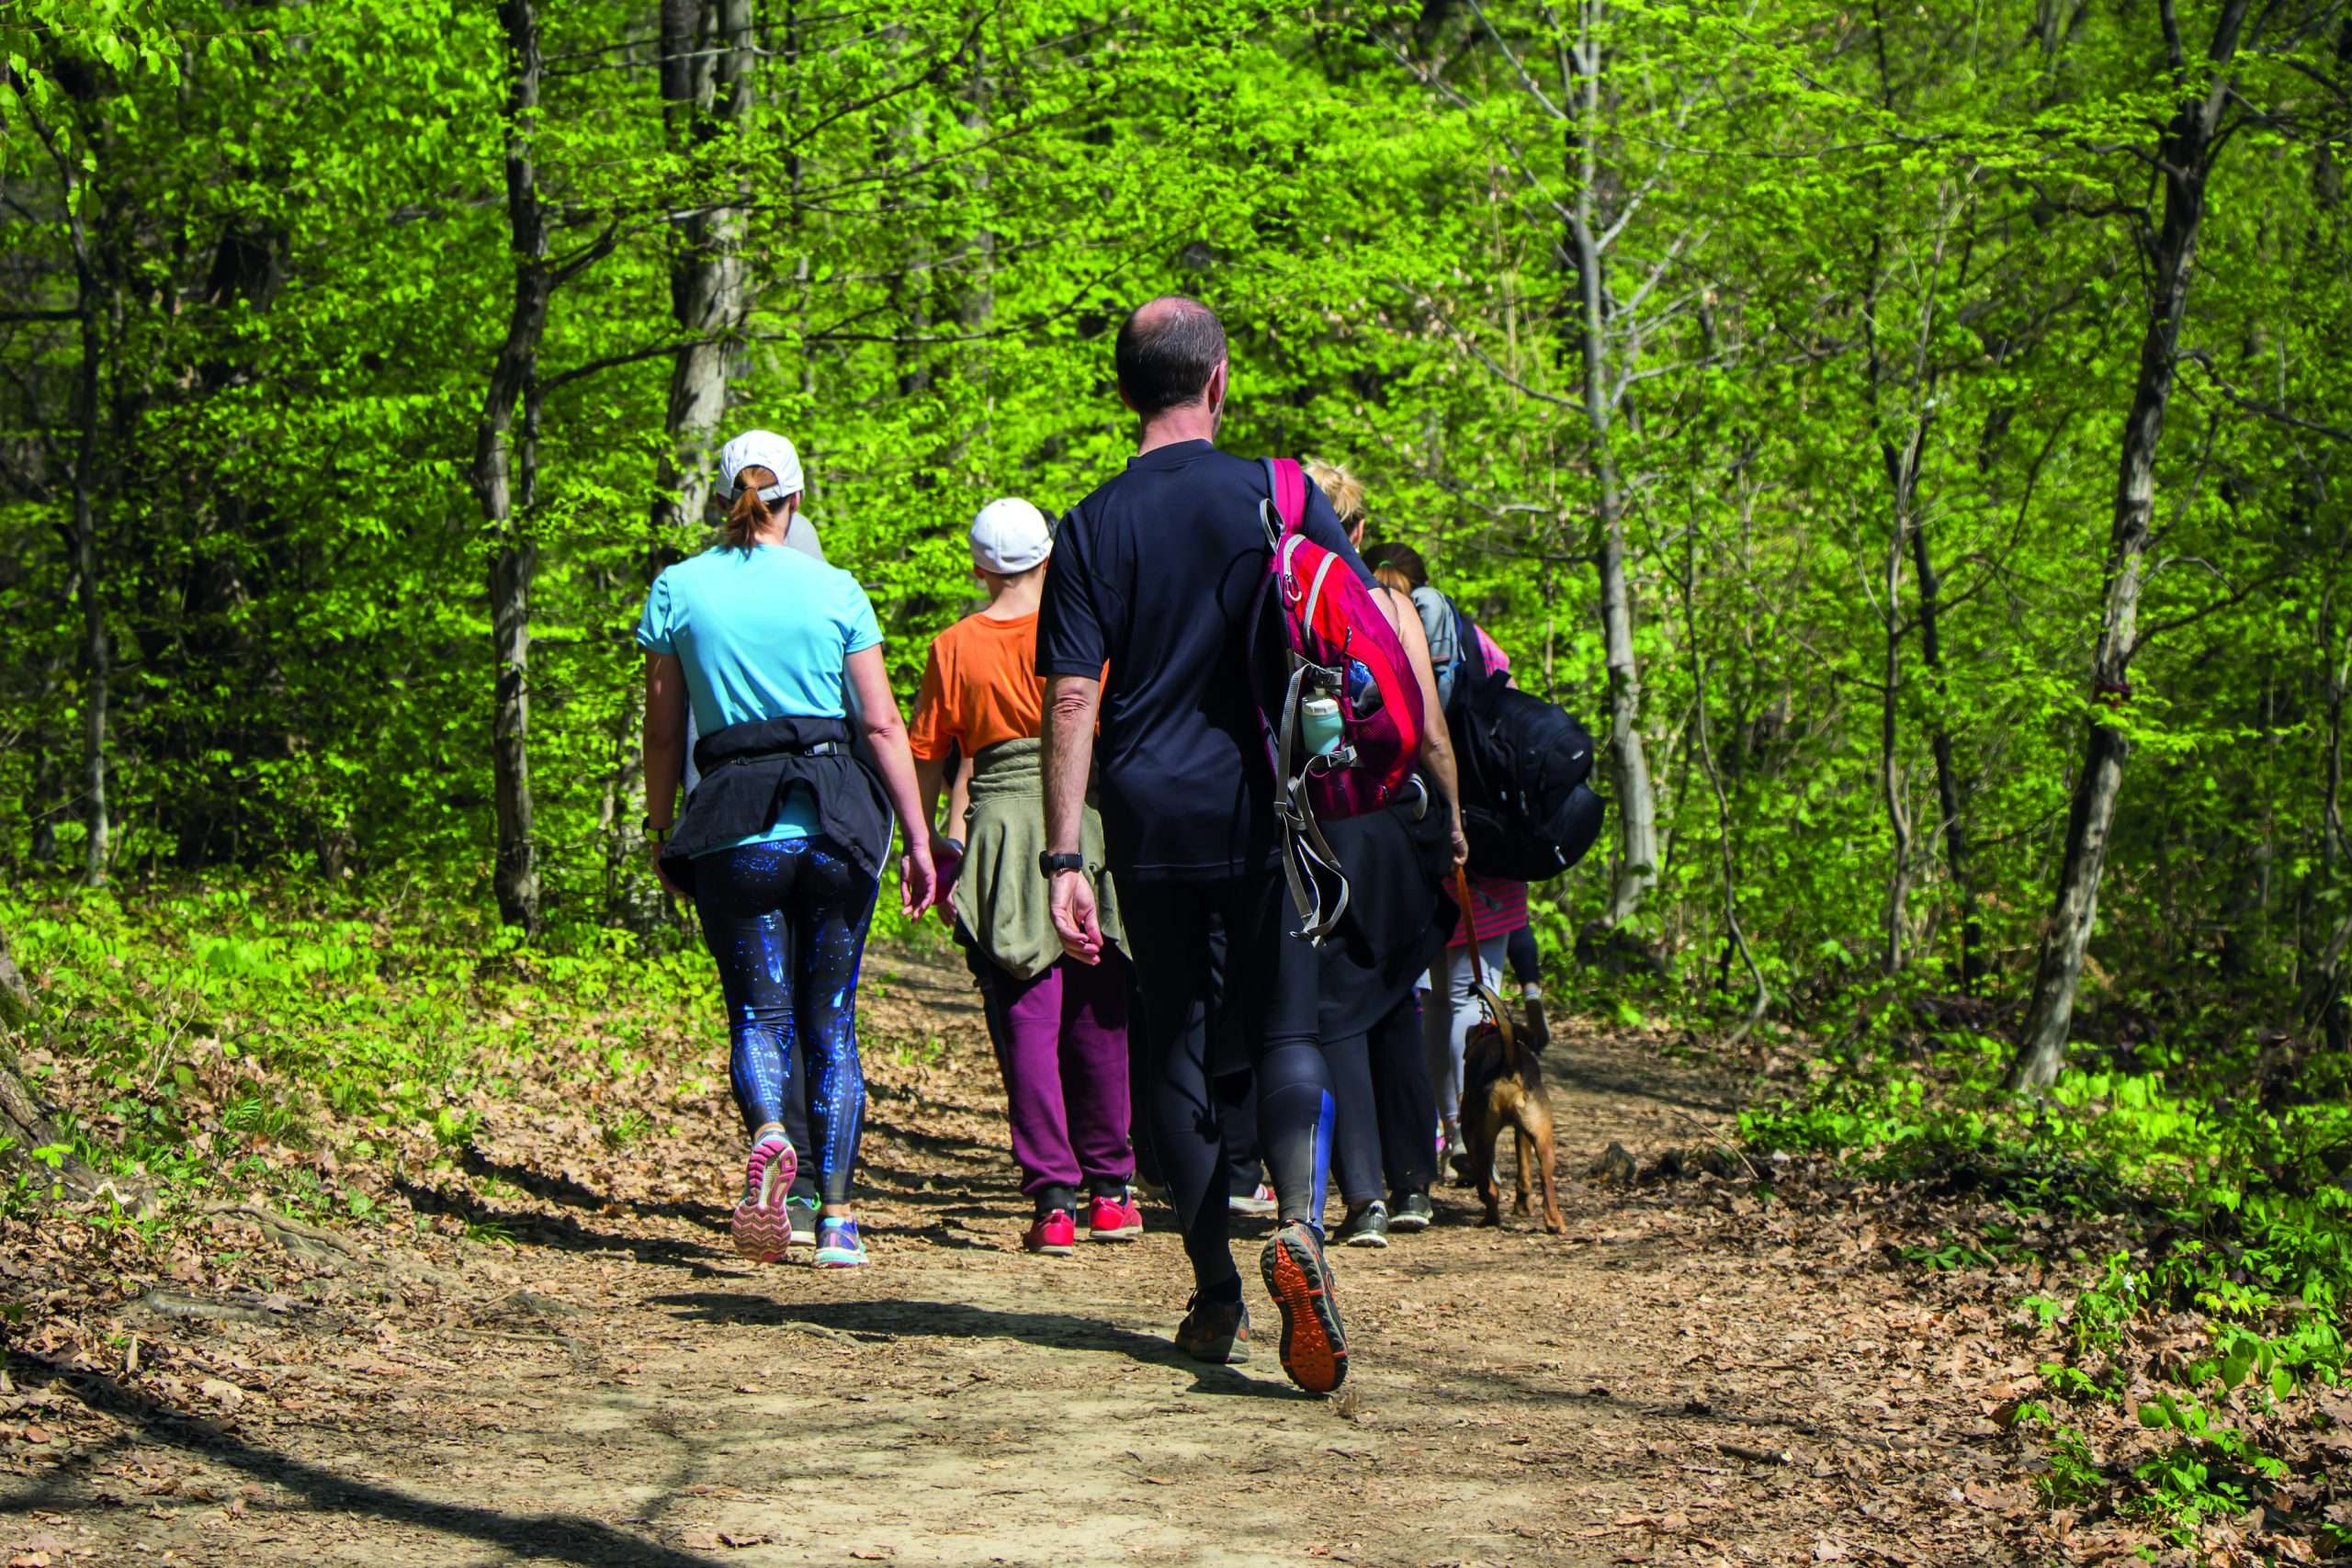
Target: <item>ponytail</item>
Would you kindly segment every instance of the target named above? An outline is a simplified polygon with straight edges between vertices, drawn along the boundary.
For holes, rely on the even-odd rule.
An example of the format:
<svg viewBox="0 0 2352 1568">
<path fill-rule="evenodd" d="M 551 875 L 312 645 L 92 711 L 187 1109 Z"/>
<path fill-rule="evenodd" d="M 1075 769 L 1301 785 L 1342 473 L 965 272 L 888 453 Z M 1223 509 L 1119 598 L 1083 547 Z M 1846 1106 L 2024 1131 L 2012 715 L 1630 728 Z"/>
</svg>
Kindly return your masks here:
<svg viewBox="0 0 2352 1568">
<path fill-rule="evenodd" d="M 1374 569 L 1374 577 L 1381 585 L 1409 599 L 1414 586 L 1406 574 L 1392 564 L 1385 563 Z"/>
<path fill-rule="evenodd" d="M 747 551 L 752 548 L 758 534 L 767 521 L 768 509 L 759 491 L 777 482 L 774 471 L 760 466 L 746 466 L 736 474 L 737 492 L 721 530 L 724 547 Z"/>
<path fill-rule="evenodd" d="M 1363 552 L 1363 558 L 1380 579 L 1409 592 L 1427 585 L 1430 580 L 1426 564 L 1417 550 L 1398 541 L 1388 541 L 1371 547 Z"/>
</svg>

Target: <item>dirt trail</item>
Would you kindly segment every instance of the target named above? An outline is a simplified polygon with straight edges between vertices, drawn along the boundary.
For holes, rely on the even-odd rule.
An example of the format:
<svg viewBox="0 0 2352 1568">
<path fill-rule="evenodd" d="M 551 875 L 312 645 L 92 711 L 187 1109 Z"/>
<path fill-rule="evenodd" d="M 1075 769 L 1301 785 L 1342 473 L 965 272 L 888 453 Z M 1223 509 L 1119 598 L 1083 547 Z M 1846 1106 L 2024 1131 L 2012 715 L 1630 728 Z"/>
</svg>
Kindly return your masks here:
<svg viewBox="0 0 2352 1568">
<path fill-rule="evenodd" d="M 408 1195 L 512 1234 L 513 1247 L 432 1236 L 368 1261 L 288 1271 L 288 1295 L 221 1323 L 122 1311 L 117 1331 L 171 1337 L 201 1420 L 173 1413 L 135 1379 L 74 1374 L 17 1382 L 50 1398 L 46 1452 L 14 1441 L 0 1485 L 0 1562 L 285 1564 L 511 1564 L 1289 1562 L 1317 1558 L 1366 1564 L 2021 1561 L 2003 1527 L 2022 1509 L 1977 1387 L 1999 1369 L 1962 1364 L 1939 1314 L 1884 1267 L 1867 1228 L 1812 1225 L 1708 1179 L 1608 1187 L 1582 1174 L 1599 1149 L 1703 1145 L 1731 1100 L 1706 1071 L 1571 1035 L 1551 1055 L 1569 1234 L 1476 1228 L 1466 1192 L 1443 1191 L 1438 1228 L 1338 1258 L 1355 1371 L 1340 1399 L 1299 1395 L 1274 1363 L 1272 1308 L 1258 1310 L 1259 1358 L 1244 1369 L 1198 1369 L 1170 1347 L 1186 1275 L 1164 1211 L 1144 1242 L 1049 1261 L 1018 1252 L 1022 1204 L 1004 1149 L 994 1072 L 960 971 L 903 956 L 880 967 L 867 1034 L 944 1047 L 875 1046 L 866 1219 L 876 1267 L 852 1274 L 747 1265 L 725 1249 L 720 1202 L 737 1145 L 720 1085 L 674 1090 L 662 1128 L 625 1155 L 571 1135 L 561 1102 L 521 1098 L 487 1116 L 458 1187 L 420 1181 Z M 1260 1226 L 1236 1237 L 1251 1281 Z M 266 1249 L 258 1233 L 229 1220 L 222 1235 Z"/>
</svg>

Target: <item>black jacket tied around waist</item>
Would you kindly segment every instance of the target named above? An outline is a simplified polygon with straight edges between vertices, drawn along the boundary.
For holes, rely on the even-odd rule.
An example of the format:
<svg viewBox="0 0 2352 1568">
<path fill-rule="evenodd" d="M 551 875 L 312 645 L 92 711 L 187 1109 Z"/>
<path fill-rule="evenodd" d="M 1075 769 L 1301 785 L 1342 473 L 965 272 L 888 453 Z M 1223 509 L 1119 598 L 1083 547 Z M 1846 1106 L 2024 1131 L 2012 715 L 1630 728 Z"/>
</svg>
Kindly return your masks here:
<svg viewBox="0 0 2352 1568">
<path fill-rule="evenodd" d="M 694 751 L 700 778 L 659 858 L 670 879 L 690 893 L 694 890 L 693 858 L 759 835 L 774 825 L 786 792 L 796 785 L 806 785 L 816 802 L 820 831 L 877 882 L 888 845 L 892 819 L 877 777 L 854 754 L 850 727 L 841 718 L 789 716 L 735 724 L 699 738 Z"/>
</svg>

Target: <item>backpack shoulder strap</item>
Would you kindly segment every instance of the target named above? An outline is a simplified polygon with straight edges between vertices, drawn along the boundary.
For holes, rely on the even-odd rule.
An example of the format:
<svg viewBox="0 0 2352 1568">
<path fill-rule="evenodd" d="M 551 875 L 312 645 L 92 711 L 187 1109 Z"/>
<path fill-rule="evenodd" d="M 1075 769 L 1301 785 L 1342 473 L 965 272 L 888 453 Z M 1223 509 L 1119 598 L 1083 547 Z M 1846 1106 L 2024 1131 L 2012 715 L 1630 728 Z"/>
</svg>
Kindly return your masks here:
<svg viewBox="0 0 2352 1568">
<path fill-rule="evenodd" d="M 1265 457 L 1259 460 L 1267 476 L 1270 495 L 1261 511 L 1271 548 L 1278 548 L 1283 539 L 1303 526 L 1306 479 L 1295 459 Z"/>
</svg>

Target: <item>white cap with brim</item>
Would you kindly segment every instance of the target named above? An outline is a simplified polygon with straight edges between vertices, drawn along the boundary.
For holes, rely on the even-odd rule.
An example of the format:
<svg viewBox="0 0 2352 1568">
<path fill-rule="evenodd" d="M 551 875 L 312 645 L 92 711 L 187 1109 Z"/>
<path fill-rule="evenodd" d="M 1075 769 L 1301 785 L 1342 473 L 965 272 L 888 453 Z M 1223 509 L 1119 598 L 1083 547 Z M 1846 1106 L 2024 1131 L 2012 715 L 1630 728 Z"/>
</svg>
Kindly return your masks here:
<svg viewBox="0 0 2352 1568">
<path fill-rule="evenodd" d="M 800 460 L 792 442 L 765 429 L 744 432 L 727 443 L 720 453 L 721 499 L 731 502 L 738 492 L 736 477 L 745 467 L 765 467 L 776 476 L 775 483 L 761 488 L 760 497 L 772 504 L 803 490 L 804 479 Z"/>
<path fill-rule="evenodd" d="M 1046 559 L 1052 550 L 1052 532 L 1047 521 L 1035 506 L 1023 499 L 1006 497 L 990 502 L 976 514 L 968 533 L 973 561 L 983 570 L 1001 575 L 1016 575 L 1035 569 Z"/>
</svg>

